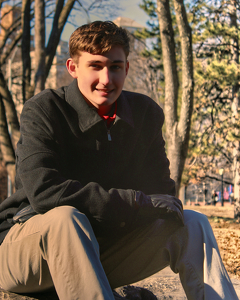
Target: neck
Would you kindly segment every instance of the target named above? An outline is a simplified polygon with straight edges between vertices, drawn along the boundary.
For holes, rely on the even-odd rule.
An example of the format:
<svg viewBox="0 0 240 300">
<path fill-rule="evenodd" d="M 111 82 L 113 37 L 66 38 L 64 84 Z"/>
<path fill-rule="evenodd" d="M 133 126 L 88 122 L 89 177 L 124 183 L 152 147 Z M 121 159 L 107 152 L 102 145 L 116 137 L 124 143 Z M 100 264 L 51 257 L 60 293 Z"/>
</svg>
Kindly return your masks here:
<svg viewBox="0 0 240 300">
<path fill-rule="evenodd" d="M 111 110 L 111 109 L 113 106 L 114 105 L 115 108 L 115 101 L 114 103 L 110 105 L 101 106 L 98 108 L 97 108 L 99 115 L 103 116 L 104 115 L 108 115 L 108 114 Z M 83 97 L 88 104 L 90 106 L 95 107 L 86 97 L 82 94 Z"/>
<path fill-rule="evenodd" d="M 111 104 L 113 105 L 105 106 L 100 106 L 98 109 L 98 113 L 100 116 L 107 115 L 108 115 L 111 110 L 111 109 L 114 104 L 115 107 L 115 103 Z"/>
</svg>

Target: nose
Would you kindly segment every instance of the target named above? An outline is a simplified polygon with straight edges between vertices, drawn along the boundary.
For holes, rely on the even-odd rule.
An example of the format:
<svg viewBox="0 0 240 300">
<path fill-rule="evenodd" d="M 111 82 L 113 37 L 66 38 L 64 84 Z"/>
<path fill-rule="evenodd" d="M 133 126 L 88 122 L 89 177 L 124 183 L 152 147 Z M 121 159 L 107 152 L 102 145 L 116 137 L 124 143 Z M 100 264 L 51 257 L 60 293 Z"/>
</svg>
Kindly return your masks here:
<svg viewBox="0 0 240 300">
<path fill-rule="evenodd" d="M 111 81 L 111 75 L 109 69 L 106 67 L 104 67 L 100 72 L 99 78 L 99 82 L 104 85 L 108 85 Z"/>
</svg>

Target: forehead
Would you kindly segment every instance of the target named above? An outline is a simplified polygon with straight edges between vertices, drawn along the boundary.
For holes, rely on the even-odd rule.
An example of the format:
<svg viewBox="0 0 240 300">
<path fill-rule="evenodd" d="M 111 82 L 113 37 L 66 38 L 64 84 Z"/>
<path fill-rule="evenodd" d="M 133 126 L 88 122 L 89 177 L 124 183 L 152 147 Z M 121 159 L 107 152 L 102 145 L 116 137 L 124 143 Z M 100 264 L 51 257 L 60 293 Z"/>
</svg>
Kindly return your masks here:
<svg viewBox="0 0 240 300">
<path fill-rule="evenodd" d="M 92 54 L 88 52 L 82 51 L 80 53 L 79 58 L 79 62 L 89 62 L 93 61 L 106 62 L 106 61 L 111 62 L 126 62 L 127 59 L 124 51 L 122 47 L 120 46 L 114 46 L 111 50 L 105 53 L 101 54 Z"/>
</svg>

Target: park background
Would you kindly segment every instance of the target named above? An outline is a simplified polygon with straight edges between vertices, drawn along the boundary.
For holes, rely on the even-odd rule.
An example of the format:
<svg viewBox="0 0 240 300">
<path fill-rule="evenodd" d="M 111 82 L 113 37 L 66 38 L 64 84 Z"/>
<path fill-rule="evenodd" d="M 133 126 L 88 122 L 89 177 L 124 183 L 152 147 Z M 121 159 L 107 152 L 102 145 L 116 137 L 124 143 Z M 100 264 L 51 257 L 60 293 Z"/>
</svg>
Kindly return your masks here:
<svg viewBox="0 0 240 300">
<path fill-rule="evenodd" d="M 217 194 L 216 201 L 231 203 L 239 198 L 239 31 L 239 1 L 175 1 L 125 0 L 117 2 L 112 0 L 58 1 L 46 0 L 28 1 L 9 1 L 1 0 L 0 53 L 0 101 L 1 105 L 0 128 L 0 200 L 2 201 L 14 190 L 15 160 L 14 153 L 19 136 L 19 119 L 23 104 L 32 96 L 45 88 L 56 88 L 71 82 L 65 67 L 65 61 L 68 56 L 67 41 L 72 31 L 82 24 L 96 20 L 111 20 L 131 31 L 132 47 L 129 59 L 131 68 L 124 89 L 141 92 L 150 96 L 164 109 L 165 115 L 164 135 L 166 142 L 166 150 L 170 163 L 171 177 L 175 180 L 178 194 L 183 203 L 207 204 L 211 202 L 213 191 Z"/>
<path fill-rule="evenodd" d="M 131 36 L 130 70 L 124 88 L 149 95 L 164 109 L 165 121 L 163 132 L 166 143 L 166 149 L 170 164 L 171 177 L 176 181 L 177 193 L 187 208 L 202 210 L 208 216 L 217 238 L 226 267 L 232 276 L 240 277 L 239 226 L 234 209 L 239 200 L 240 123 L 239 114 L 239 78 L 240 74 L 239 55 L 239 38 L 240 6 L 237 0 L 220 1 L 202 0 L 187 1 L 177 0 L 123 0 L 119 1 L 109 0 L 36 0 L 10 1 L 0 0 L 0 179 L 0 203 L 14 191 L 15 165 L 15 151 L 19 135 L 19 120 L 24 103 L 32 96 L 47 88 L 57 88 L 68 83 L 72 80 L 65 67 L 65 62 L 68 57 L 68 39 L 73 30 L 83 24 L 96 20 L 110 20 L 127 29 Z M 213 199 L 217 205 L 212 206 Z"/>
</svg>

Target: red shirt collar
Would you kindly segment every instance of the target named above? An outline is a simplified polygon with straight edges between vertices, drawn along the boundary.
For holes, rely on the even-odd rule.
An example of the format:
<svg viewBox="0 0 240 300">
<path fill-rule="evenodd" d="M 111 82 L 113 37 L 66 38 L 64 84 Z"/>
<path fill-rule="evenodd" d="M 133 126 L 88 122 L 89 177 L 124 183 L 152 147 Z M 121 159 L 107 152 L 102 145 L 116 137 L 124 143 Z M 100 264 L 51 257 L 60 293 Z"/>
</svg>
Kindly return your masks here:
<svg viewBox="0 0 240 300">
<path fill-rule="evenodd" d="M 117 100 L 115 103 L 115 108 L 113 113 L 111 117 L 111 112 L 110 110 L 110 115 L 101 115 L 99 111 L 98 109 L 98 112 L 99 116 L 103 118 L 105 120 L 106 120 L 107 125 L 108 129 L 112 124 L 114 121 L 116 117 L 117 107 Z"/>
</svg>

